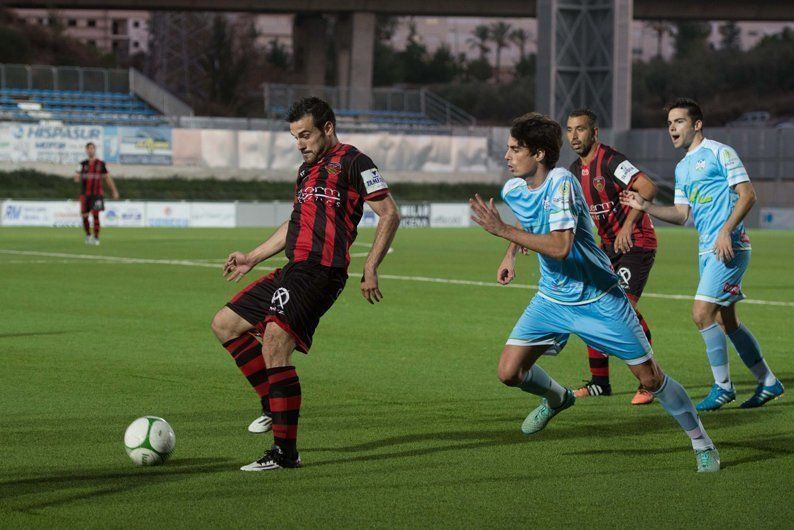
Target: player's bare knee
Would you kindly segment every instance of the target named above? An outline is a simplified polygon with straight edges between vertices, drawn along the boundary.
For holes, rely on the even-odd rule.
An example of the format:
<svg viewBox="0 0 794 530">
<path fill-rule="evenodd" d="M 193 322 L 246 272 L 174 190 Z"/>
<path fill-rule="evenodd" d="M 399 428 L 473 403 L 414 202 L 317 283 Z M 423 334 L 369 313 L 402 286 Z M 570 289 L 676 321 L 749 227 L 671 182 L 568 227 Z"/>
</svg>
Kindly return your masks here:
<svg viewBox="0 0 794 530">
<path fill-rule="evenodd" d="M 236 337 L 235 331 L 233 328 L 233 324 L 228 317 L 227 312 L 223 308 L 215 314 L 211 323 L 211 329 L 220 342 L 224 343 Z"/>
<path fill-rule="evenodd" d="M 518 386 L 521 384 L 521 380 L 519 372 L 515 368 L 508 366 L 500 364 L 497 370 L 497 375 L 499 379 L 504 385 L 509 386 Z"/>
</svg>

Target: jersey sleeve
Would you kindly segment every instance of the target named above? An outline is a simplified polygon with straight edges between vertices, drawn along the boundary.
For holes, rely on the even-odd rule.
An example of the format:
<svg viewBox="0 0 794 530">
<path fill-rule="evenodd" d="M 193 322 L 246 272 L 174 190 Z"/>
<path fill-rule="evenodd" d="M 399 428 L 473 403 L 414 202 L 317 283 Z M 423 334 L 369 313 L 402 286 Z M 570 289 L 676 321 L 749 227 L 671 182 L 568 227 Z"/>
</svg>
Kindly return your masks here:
<svg viewBox="0 0 794 530">
<path fill-rule="evenodd" d="M 100 174 L 105 175 L 106 175 L 109 173 L 106 166 L 105 162 L 101 162 L 100 170 Z"/>
<path fill-rule="evenodd" d="M 624 189 L 628 188 L 633 180 L 641 171 L 635 166 L 621 153 L 615 152 L 614 154 L 607 164 L 608 173 L 619 186 Z"/>
<path fill-rule="evenodd" d="M 572 176 L 566 176 L 557 183 L 551 195 L 551 201 L 549 211 L 549 227 L 551 231 L 555 231 L 571 229 L 576 229 L 577 223 L 577 213 L 575 204 L 574 189 L 574 182 Z"/>
<path fill-rule="evenodd" d="M 378 168 L 370 158 L 364 154 L 360 154 L 351 163 L 349 170 L 349 175 L 352 184 L 358 191 L 365 200 L 375 200 L 386 196 L 389 192 L 388 186 L 386 182 L 380 174 Z"/>
<path fill-rule="evenodd" d="M 684 205 L 691 206 L 684 188 L 682 180 L 679 175 L 679 171 L 680 170 L 676 169 L 676 174 L 674 188 L 674 204 L 679 204 Z"/>
<path fill-rule="evenodd" d="M 746 170 L 742 162 L 734 149 L 728 146 L 723 146 L 718 153 L 719 164 L 723 173 L 731 187 L 743 182 L 749 182 L 750 180 Z"/>
</svg>

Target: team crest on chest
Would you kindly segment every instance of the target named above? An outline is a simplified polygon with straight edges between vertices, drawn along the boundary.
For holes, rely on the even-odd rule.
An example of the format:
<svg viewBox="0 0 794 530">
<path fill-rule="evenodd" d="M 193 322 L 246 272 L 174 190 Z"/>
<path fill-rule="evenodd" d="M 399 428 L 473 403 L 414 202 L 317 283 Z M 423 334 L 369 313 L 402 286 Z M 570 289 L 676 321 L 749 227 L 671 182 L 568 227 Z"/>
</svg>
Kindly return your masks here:
<svg viewBox="0 0 794 530">
<path fill-rule="evenodd" d="M 603 191 L 605 187 L 605 182 L 606 184 L 605 178 L 602 176 L 598 176 L 593 179 L 593 186 L 599 191 Z"/>
<path fill-rule="evenodd" d="M 330 177 L 331 176 L 336 176 L 341 172 L 342 168 L 341 164 L 336 162 L 329 162 L 325 167 L 326 170 Z"/>
<path fill-rule="evenodd" d="M 705 159 L 701 159 L 703 160 L 698 160 L 695 165 L 695 170 L 698 171 L 704 171 L 706 166 L 706 162 Z"/>
</svg>

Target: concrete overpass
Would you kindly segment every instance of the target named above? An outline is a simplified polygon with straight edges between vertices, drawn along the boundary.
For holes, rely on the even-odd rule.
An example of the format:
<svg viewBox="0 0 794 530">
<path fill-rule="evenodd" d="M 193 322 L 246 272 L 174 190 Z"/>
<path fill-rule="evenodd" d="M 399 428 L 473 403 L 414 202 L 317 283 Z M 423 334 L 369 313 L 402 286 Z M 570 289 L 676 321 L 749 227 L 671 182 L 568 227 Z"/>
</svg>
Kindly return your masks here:
<svg viewBox="0 0 794 530">
<path fill-rule="evenodd" d="M 7 0 L 2 3 L 7 7 L 61 9 L 117 9 L 183 11 L 208 11 L 278 13 L 301 13 L 310 14 L 366 12 L 375 14 L 429 16 L 536 17 L 538 0 L 330 0 L 323 2 L 316 0 L 189 0 Z M 781 0 L 634 0 L 634 17 L 641 20 L 664 19 L 783 21 L 794 20 L 794 2 Z M 593 1 L 594 5 L 603 2 Z"/>
<path fill-rule="evenodd" d="M 631 89 L 631 62 L 630 24 L 633 19 L 747 20 L 794 21 L 794 0 L 454 0 L 283 0 L 103 0 L 5 0 L 6 7 L 46 8 L 127 9 L 177 11 L 234 11 L 295 14 L 293 35 L 295 63 L 303 71 L 306 85 L 322 85 L 324 81 L 326 50 L 326 14 L 334 14 L 338 17 L 334 33 L 338 87 L 356 89 L 350 105 L 354 108 L 369 108 L 372 82 L 376 15 L 511 17 L 534 17 L 538 19 L 538 54 L 535 97 L 535 108 L 562 121 L 573 107 L 591 107 L 599 116 L 602 126 L 620 131 L 630 127 Z"/>
</svg>

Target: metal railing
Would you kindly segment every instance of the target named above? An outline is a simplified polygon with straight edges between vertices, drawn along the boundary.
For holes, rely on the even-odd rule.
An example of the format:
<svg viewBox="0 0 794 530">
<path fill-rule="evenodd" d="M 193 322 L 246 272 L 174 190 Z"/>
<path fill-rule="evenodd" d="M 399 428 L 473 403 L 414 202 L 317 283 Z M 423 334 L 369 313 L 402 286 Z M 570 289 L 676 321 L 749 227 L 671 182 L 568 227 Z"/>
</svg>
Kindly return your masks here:
<svg viewBox="0 0 794 530">
<path fill-rule="evenodd" d="M 129 71 L 129 83 L 130 91 L 153 107 L 168 116 L 194 116 L 192 108 L 137 70 L 132 67 Z"/>
<path fill-rule="evenodd" d="M 88 68 L 84 67 L 35 65 L 5 64 L 0 64 L 0 89 L 43 90 L 55 90 L 92 92 L 130 93 L 130 88 L 127 70 L 121 69 Z"/>
<path fill-rule="evenodd" d="M 336 111 L 339 118 L 352 117 L 360 121 L 392 118 L 396 120 L 405 119 L 427 120 L 426 125 L 433 123 L 450 126 L 476 126 L 476 119 L 465 111 L 426 89 L 415 89 L 344 87 L 317 85 L 264 84 L 263 89 L 264 109 L 268 117 L 280 118 L 293 102 L 303 97 L 316 96 L 328 102 Z"/>
</svg>

